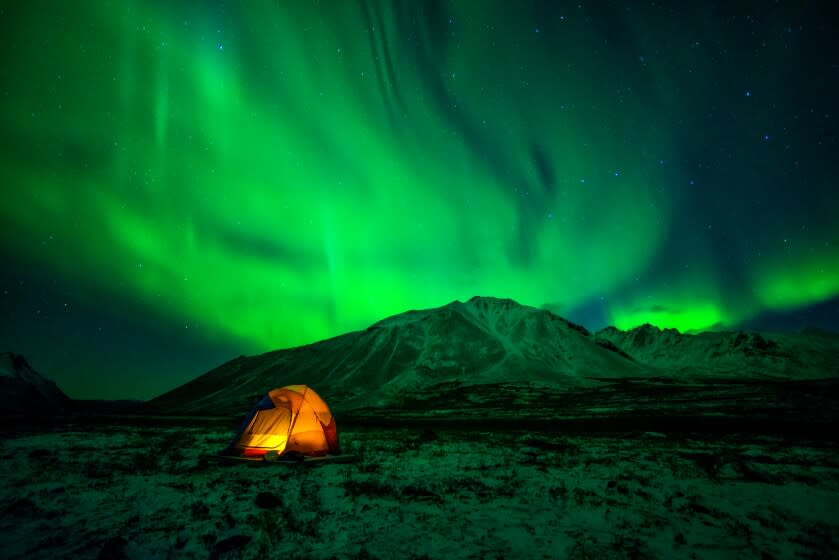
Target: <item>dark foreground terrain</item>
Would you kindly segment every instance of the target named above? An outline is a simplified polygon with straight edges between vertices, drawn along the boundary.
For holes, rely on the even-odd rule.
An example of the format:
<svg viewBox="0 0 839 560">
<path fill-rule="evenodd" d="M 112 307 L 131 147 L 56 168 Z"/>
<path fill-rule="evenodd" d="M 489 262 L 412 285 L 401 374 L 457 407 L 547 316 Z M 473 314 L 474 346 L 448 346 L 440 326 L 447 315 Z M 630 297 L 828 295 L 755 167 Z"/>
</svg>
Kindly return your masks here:
<svg viewBox="0 0 839 560">
<path fill-rule="evenodd" d="M 342 447 L 359 458 L 351 464 L 219 464 L 205 459 L 225 446 L 233 428 L 229 420 L 115 418 L 58 423 L 28 431 L 5 428 L 0 451 L 0 555 L 4 558 L 594 558 L 836 558 L 839 540 L 839 455 L 832 435 L 697 434 L 686 431 L 625 431 L 620 425 L 594 433 L 578 432 L 509 430 L 417 426 L 398 428 L 346 427 L 341 432 Z"/>
</svg>

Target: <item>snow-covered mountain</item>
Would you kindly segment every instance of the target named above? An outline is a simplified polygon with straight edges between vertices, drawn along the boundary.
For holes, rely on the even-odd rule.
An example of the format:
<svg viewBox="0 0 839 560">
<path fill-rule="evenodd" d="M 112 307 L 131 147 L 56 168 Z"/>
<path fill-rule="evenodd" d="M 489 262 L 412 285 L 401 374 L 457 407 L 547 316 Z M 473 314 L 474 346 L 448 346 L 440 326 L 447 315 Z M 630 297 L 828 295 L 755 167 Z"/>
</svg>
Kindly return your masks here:
<svg viewBox="0 0 839 560">
<path fill-rule="evenodd" d="M 57 386 L 53 381 L 47 379 L 32 369 L 23 356 L 8 352 L 0 353 L 0 413 L 22 413 L 37 410 L 41 414 L 62 411 L 71 401 Z"/>
<path fill-rule="evenodd" d="M 612 344 L 638 362 L 659 370 L 665 375 L 681 379 L 706 376 L 769 379 L 810 379 L 830 377 L 839 377 L 839 336 L 825 331 L 810 330 L 794 333 L 723 332 L 705 332 L 693 335 L 680 333 L 674 329 L 662 329 L 646 324 L 628 331 L 608 327 L 595 334 L 598 340 Z"/>
<path fill-rule="evenodd" d="M 297 383 L 311 384 L 333 407 L 344 408 L 391 404 L 432 386 L 449 383 L 468 386 L 526 382 L 541 386 L 572 387 L 592 385 L 595 378 L 645 377 L 650 369 L 631 360 L 607 341 L 599 341 L 585 329 L 545 310 L 521 305 L 509 299 L 475 297 L 466 302 L 455 301 L 439 308 L 406 312 L 383 320 L 362 331 L 353 332 L 306 346 L 235 359 L 182 386 L 151 401 L 152 406 L 186 412 L 217 413 L 238 413 L 252 404 L 255 397 L 274 387 Z"/>
</svg>

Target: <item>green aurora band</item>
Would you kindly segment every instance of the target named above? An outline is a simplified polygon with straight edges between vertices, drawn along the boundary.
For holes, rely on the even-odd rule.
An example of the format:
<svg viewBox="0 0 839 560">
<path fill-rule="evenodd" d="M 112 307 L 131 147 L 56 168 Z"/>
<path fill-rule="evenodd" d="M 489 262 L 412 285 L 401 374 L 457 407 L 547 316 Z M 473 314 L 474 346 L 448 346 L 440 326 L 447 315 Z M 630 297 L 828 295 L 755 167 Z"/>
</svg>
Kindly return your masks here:
<svg viewBox="0 0 839 560">
<path fill-rule="evenodd" d="M 644 14 L 621 13 L 602 27 L 577 3 L 553 11 L 511 3 L 365 2 L 249 2 L 235 9 L 124 0 L 50 5 L 49 9 L 4 8 L 4 34 L 14 46 L 3 55 L 3 148 L 0 163 L 0 217 L 5 225 L 4 250 L 56 276 L 88 286 L 91 303 L 101 294 L 132 298 L 173 323 L 198 324 L 217 337 L 238 340 L 246 351 L 261 351 L 303 344 L 362 327 L 391 314 L 491 294 L 563 312 L 601 304 L 606 320 L 623 329 L 646 322 L 687 331 L 733 326 L 761 312 L 804 306 L 839 296 L 839 256 L 836 219 L 812 219 L 812 209 L 791 205 L 780 221 L 767 216 L 742 227 L 741 246 L 731 253 L 739 272 L 734 280 L 706 237 L 686 232 L 691 203 L 682 192 L 697 172 L 679 163 L 687 157 L 678 115 L 699 111 L 706 93 L 692 81 L 720 82 L 707 51 L 676 42 L 678 32 Z M 749 182 L 748 170 L 775 157 L 757 142 L 737 163 L 745 169 L 731 183 Z M 690 73 L 674 74 L 668 46 L 691 58 Z M 762 91 L 780 86 L 788 76 L 761 77 Z M 696 33 L 709 33 L 707 16 L 697 12 Z M 780 64 L 794 64 L 795 52 L 776 52 Z M 742 255 L 763 247 L 763 257 L 749 262 Z M 700 132 L 696 143 L 714 143 L 713 132 Z M 756 109 L 744 118 L 755 123 L 767 116 Z M 745 207 L 735 194 L 721 203 Z M 739 84 L 730 94 L 744 104 Z M 682 256 L 668 266 L 662 254 Z"/>
</svg>

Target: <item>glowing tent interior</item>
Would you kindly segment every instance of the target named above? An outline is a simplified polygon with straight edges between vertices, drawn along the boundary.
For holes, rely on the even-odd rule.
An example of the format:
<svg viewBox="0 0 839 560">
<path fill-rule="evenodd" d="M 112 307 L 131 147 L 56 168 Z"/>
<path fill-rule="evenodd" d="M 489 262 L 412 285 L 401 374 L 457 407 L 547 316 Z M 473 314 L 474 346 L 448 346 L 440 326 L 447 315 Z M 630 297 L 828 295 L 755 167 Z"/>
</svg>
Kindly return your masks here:
<svg viewBox="0 0 839 560">
<path fill-rule="evenodd" d="M 291 452 L 315 456 L 339 453 L 337 430 L 334 417 L 324 400 L 312 389 L 304 385 L 291 385 L 269 391 L 243 419 L 240 429 L 227 451 L 230 454 L 248 457 L 260 457 L 269 453 L 279 455 Z"/>
</svg>

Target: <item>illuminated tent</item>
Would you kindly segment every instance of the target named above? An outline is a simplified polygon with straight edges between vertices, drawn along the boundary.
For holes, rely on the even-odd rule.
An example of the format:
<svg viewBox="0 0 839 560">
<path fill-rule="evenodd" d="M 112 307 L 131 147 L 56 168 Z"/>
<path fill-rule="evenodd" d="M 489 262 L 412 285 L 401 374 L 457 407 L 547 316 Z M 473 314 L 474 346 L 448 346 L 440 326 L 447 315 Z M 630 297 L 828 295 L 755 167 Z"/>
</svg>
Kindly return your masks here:
<svg viewBox="0 0 839 560">
<path fill-rule="evenodd" d="M 338 454 L 338 439 L 335 420 L 327 405 L 314 390 L 304 385 L 291 385 L 269 391 L 243 420 L 239 431 L 227 451 L 232 454 L 248 457 L 259 457 L 271 452 L 271 456 L 278 455 L 294 451 L 306 455 L 315 455 Z"/>
</svg>

